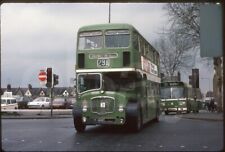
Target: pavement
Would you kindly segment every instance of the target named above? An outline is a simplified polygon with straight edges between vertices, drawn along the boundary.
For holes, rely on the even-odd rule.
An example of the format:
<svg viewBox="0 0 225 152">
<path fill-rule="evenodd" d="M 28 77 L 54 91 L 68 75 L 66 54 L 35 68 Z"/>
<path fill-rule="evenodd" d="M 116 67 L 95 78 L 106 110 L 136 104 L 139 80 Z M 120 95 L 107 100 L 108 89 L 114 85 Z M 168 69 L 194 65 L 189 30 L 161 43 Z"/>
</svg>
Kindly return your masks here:
<svg viewBox="0 0 225 152">
<path fill-rule="evenodd" d="M 72 109 L 53 109 L 51 114 L 51 109 L 14 109 L 10 110 L 1 110 L 1 119 L 42 119 L 59 118 L 72 118 Z"/>
<path fill-rule="evenodd" d="M 49 109 L 17 109 L 15 110 L 1 110 L 1 119 L 38 119 L 63 118 L 72 118 L 72 109 L 53 109 L 52 114 L 51 116 L 51 110 Z M 223 121 L 223 113 L 211 112 L 209 112 L 205 110 L 200 110 L 199 113 L 195 113 L 183 114 L 178 115 L 179 117 L 187 119 L 208 120 L 211 121 Z"/>
<path fill-rule="evenodd" d="M 199 110 L 199 113 L 191 113 L 180 115 L 181 118 L 192 119 L 204 120 L 215 121 L 223 121 L 223 113 L 211 112 L 210 112 L 206 110 Z"/>
</svg>

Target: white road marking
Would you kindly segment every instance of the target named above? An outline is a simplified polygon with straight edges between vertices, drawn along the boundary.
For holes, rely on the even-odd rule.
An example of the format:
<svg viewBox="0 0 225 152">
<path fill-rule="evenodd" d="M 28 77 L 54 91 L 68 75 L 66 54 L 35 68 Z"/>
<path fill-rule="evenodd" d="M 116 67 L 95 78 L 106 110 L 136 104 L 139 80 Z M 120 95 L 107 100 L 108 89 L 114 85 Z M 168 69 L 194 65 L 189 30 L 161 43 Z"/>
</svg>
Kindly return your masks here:
<svg viewBox="0 0 225 152">
<path fill-rule="evenodd" d="M 203 146 L 204 149 L 207 149 L 209 147 L 207 146 Z"/>
<path fill-rule="evenodd" d="M 59 141 L 56 143 L 60 144 L 63 142 Z"/>
<path fill-rule="evenodd" d="M 184 148 L 186 146 L 182 145 L 181 144 L 180 148 Z"/>
<path fill-rule="evenodd" d="M 159 145 L 160 148 L 164 147 L 162 146 L 164 145 Z"/>
</svg>

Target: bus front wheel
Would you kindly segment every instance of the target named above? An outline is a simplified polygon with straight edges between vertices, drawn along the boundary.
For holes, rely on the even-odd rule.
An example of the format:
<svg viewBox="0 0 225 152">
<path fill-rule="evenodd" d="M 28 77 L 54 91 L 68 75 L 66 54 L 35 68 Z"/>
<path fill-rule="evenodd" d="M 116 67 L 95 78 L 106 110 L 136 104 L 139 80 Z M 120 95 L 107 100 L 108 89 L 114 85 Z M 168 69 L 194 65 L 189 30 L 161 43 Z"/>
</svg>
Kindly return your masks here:
<svg viewBox="0 0 225 152">
<path fill-rule="evenodd" d="M 74 126 L 76 130 L 76 131 L 80 133 L 80 132 L 84 132 L 86 127 L 86 126 L 82 121 L 81 117 L 76 117 L 74 116 L 73 120 L 74 118 Z"/>
</svg>

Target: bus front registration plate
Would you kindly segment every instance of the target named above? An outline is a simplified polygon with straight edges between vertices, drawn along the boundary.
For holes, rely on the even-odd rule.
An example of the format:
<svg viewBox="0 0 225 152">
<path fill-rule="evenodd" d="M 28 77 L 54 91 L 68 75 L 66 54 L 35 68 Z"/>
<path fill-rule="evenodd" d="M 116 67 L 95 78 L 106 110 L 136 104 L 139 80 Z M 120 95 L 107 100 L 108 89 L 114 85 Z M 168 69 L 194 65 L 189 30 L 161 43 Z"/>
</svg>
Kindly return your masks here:
<svg viewBox="0 0 225 152">
<path fill-rule="evenodd" d="M 101 108 L 105 108 L 105 102 L 101 102 L 100 106 Z"/>
</svg>

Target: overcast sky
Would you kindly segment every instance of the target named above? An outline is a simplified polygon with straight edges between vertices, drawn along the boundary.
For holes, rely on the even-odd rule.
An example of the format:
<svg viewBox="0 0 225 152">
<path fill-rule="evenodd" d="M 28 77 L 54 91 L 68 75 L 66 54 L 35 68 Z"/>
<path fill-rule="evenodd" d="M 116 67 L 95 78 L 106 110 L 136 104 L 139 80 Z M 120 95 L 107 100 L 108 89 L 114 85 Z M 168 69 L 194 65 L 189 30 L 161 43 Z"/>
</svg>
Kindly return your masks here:
<svg viewBox="0 0 225 152">
<path fill-rule="evenodd" d="M 1 5 L 1 79 L 2 87 L 6 87 L 7 84 L 11 84 L 12 87 L 26 87 L 30 83 L 34 87 L 42 87 L 39 83 L 38 76 L 39 71 L 48 67 L 52 67 L 54 72 L 59 75 L 59 86 L 72 86 L 70 79 L 74 77 L 75 72 L 74 72 L 76 44 L 76 36 L 78 29 L 82 26 L 92 24 L 108 23 L 108 4 L 104 3 L 98 4 L 90 4 L 81 3 L 70 4 L 5 4 Z M 156 41 L 159 36 L 159 30 L 167 26 L 167 20 L 166 11 L 162 8 L 164 4 L 146 4 L 142 3 L 134 4 L 117 4 L 111 4 L 111 23 L 129 23 L 136 27 L 138 30 L 150 43 Z M 211 85 L 208 78 L 212 78 L 213 69 L 205 67 L 201 64 L 196 64 L 196 68 L 200 68 L 200 77 L 205 78 L 199 81 L 203 92 L 209 89 L 209 85 Z M 182 75 L 183 80 L 187 82 L 189 71 Z"/>
</svg>

